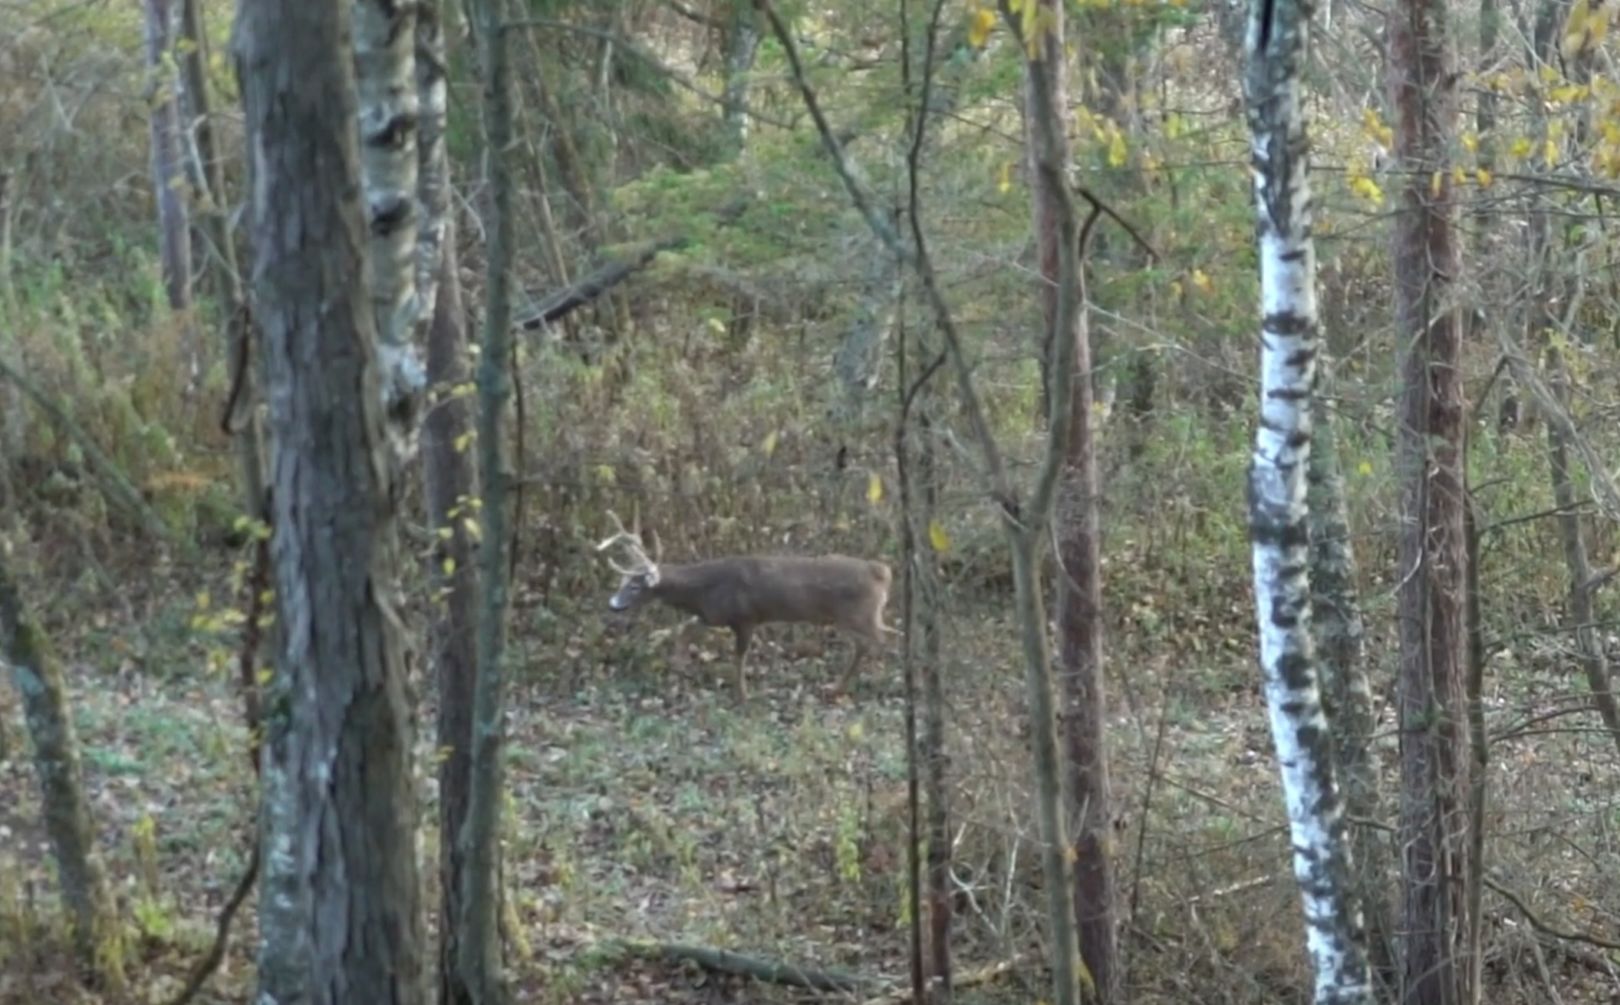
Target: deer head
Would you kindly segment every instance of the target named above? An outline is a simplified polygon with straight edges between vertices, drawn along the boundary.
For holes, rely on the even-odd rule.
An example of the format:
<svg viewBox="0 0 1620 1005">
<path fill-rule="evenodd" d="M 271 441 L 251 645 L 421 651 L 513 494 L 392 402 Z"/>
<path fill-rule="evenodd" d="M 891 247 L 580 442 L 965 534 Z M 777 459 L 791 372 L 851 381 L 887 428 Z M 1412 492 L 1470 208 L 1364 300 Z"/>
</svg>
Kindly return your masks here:
<svg viewBox="0 0 1620 1005">
<path fill-rule="evenodd" d="M 610 510 L 608 514 L 614 525 L 616 533 L 599 543 L 596 550 L 600 552 L 622 542 L 630 552 L 631 563 L 627 566 L 619 564 L 609 557 L 609 565 L 623 577 L 618 589 L 609 600 L 609 608 L 615 611 L 629 610 L 645 601 L 660 581 L 658 563 L 646 553 L 639 534 L 639 513 L 632 517 L 634 530 L 626 530 L 614 512 Z"/>
</svg>

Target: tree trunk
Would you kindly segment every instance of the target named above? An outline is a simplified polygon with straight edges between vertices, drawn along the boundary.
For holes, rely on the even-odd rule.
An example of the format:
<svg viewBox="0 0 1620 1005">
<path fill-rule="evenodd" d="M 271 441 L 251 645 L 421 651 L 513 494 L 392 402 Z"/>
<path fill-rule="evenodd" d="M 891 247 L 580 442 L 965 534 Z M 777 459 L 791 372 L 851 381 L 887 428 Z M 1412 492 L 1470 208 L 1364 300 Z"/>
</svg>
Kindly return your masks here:
<svg viewBox="0 0 1620 1005">
<path fill-rule="evenodd" d="M 472 429 L 469 400 L 461 395 L 440 398 L 424 418 L 424 491 L 429 523 L 437 532 L 433 556 L 437 606 L 431 631 L 430 656 L 438 689 L 438 745 L 445 755 L 439 766 L 440 830 L 440 1003 L 458 1005 L 471 1000 L 456 967 L 465 861 L 460 841 L 467 814 L 474 694 L 476 678 L 477 582 L 473 560 L 474 548 L 463 523 L 474 515 L 468 502 L 476 493 L 476 477 L 465 439 Z M 453 226 L 447 228 L 442 249 L 443 267 L 438 282 L 437 303 L 428 341 L 427 364 L 430 385 L 438 396 L 466 382 L 464 315 L 457 273 Z"/>
<path fill-rule="evenodd" d="M 928 933 L 928 971 L 936 989 L 931 999 L 932 1005 L 949 1005 L 953 994 L 950 937 L 953 910 L 952 891 L 946 712 L 937 556 L 930 547 L 919 580 L 919 601 L 916 623 L 921 633 L 921 672 L 924 708 L 922 755 L 927 812 L 924 835 L 927 847 Z M 938 508 L 939 480 L 936 445 L 930 417 L 930 392 L 925 389 L 918 422 L 920 437 L 917 470 L 922 505 L 921 526 L 932 528 Z"/>
<path fill-rule="evenodd" d="M 1402 859 L 1403 1000 L 1410 1005 L 1453 1005 L 1466 999 L 1467 799 L 1470 790 L 1464 691 L 1465 659 L 1464 406 L 1461 360 L 1462 331 L 1452 288 L 1459 271 L 1448 158 L 1456 127 L 1455 85 L 1443 0 L 1405 0 L 1391 12 L 1388 31 L 1391 102 L 1395 110 L 1396 173 L 1408 180 L 1400 196 L 1393 248 L 1401 387 L 1396 465 L 1401 485 L 1397 611 L 1400 657 L 1398 696 L 1402 785 L 1399 836 Z"/>
<path fill-rule="evenodd" d="M 1267 703 L 1290 825 L 1294 870 L 1302 895 L 1318 1005 L 1372 1003 L 1361 913 L 1354 897 L 1352 856 L 1334 769 L 1332 731 L 1322 709 L 1312 631 L 1307 488 L 1318 350 L 1314 247 L 1310 234 L 1309 148 L 1302 106 L 1302 75 L 1308 51 L 1310 7 L 1307 0 L 1283 0 L 1277 4 L 1251 6 L 1245 86 L 1252 146 L 1262 302 L 1260 415 L 1249 475 L 1249 502 L 1257 618 Z"/>
<path fill-rule="evenodd" d="M 68 700 L 62 670 L 42 632 L 27 613 L 14 575 L 9 542 L 0 541 L 0 645 L 22 700 L 28 730 L 34 746 L 34 762 L 40 785 L 43 821 L 53 849 L 62 894 L 80 966 L 95 984 L 120 997 L 125 987 L 123 944 L 120 921 L 98 848 L 84 788 L 80 749 Z"/>
<path fill-rule="evenodd" d="M 1120 997 L 1115 874 L 1111 851 L 1112 811 L 1105 729 L 1106 703 L 1102 673 L 1102 604 L 1097 473 L 1089 331 L 1083 302 L 1060 314 L 1058 300 L 1063 282 L 1059 268 L 1080 268 L 1078 258 L 1060 248 L 1060 192 L 1052 190 L 1058 180 L 1038 170 L 1035 130 L 1046 129 L 1056 145 L 1048 154 L 1067 164 L 1070 149 L 1063 120 L 1039 125 L 1036 116 L 1066 108 L 1062 5 L 1054 0 L 1041 0 L 1053 27 L 1042 37 L 1044 74 L 1026 74 L 1026 116 L 1033 183 L 1034 227 L 1040 267 L 1045 346 L 1058 339 L 1072 343 L 1072 369 L 1066 374 L 1048 374 L 1048 380 L 1067 380 L 1071 385 L 1067 414 L 1050 420 L 1069 423 L 1064 470 L 1056 508 L 1058 665 L 1063 707 L 1061 716 L 1070 816 L 1077 828 L 1073 836 L 1074 904 L 1080 951 L 1096 990 L 1091 999 L 1106 1004 Z M 1045 86 L 1049 93 L 1037 96 L 1035 88 Z"/>
<path fill-rule="evenodd" d="M 745 147 L 748 133 L 750 76 L 762 37 L 755 22 L 755 14 L 750 0 L 732 0 L 731 18 L 725 32 L 725 71 L 722 110 L 730 157 L 740 155 Z"/>
<path fill-rule="evenodd" d="M 469 805 L 462 840 L 465 874 L 459 954 L 460 975 L 475 1005 L 504 1001 L 505 995 L 501 971 L 497 887 L 504 732 L 504 638 L 508 598 L 507 472 L 502 457 L 503 414 L 510 395 L 510 268 L 513 242 L 512 197 L 509 150 L 512 134 L 512 105 L 509 63 L 501 0 L 476 0 L 474 11 L 482 53 L 489 205 L 486 217 L 489 233 L 484 329 L 477 379 L 479 403 L 477 437 L 482 493 L 479 569 L 482 590 L 477 629 L 477 678 L 474 705 Z"/>
<path fill-rule="evenodd" d="M 366 259 L 378 344 L 385 422 L 396 461 L 401 463 L 413 454 L 416 429 L 426 377 L 415 346 L 418 323 L 426 319 L 417 296 L 417 206 L 419 97 L 415 64 L 417 5 L 389 0 L 353 0 L 354 60 L 358 99 L 361 180 L 369 245 Z"/>
<path fill-rule="evenodd" d="M 195 380 L 201 369 L 200 346 L 195 344 L 192 318 L 192 254 L 187 206 L 185 199 L 186 175 L 182 150 L 178 97 L 179 87 L 172 56 L 175 22 L 172 0 L 145 0 L 146 54 L 149 73 L 150 135 L 150 164 L 160 232 L 163 281 L 169 307 L 182 318 L 190 380 Z"/>
<path fill-rule="evenodd" d="M 201 231 L 206 236 L 208 269 L 224 322 L 225 352 L 233 388 L 225 423 L 233 435 L 245 512 L 258 520 L 267 518 L 263 463 L 264 449 L 262 423 L 254 406 L 256 367 L 250 357 L 251 319 L 239 271 L 236 249 L 226 210 L 227 201 L 223 170 L 212 124 L 212 98 L 206 77 L 210 48 L 199 0 L 182 0 L 181 35 L 187 44 L 182 66 L 187 101 L 193 125 L 200 172 L 206 187 L 199 205 Z"/>
<path fill-rule="evenodd" d="M 1385 880 L 1389 864 L 1389 847 L 1371 822 L 1380 819 L 1379 777 L 1370 750 L 1376 726 L 1365 655 L 1365 628 L 1356 581 L 1356 570 L 1341 466 L 1332 416 L 1319 393 L 1314 399 L 1312 437 L 1308 471 L 1307 504 L 1310 541 L 1311 621 L 1323 688 L 1322 700 L 1333 738 L 1337 780 L 1350 824 L 1353 899 L 1363 910 L 1371 971 L 1381 986 L 1379 1000 L 1392 998 L 1398 985 L 1395 970 L 1395 935 Z M 1319 364 L 1318 388 L 1331 385 L 1325 354 Z"/>
<path fill-rule="evenodd" d="M 375 326 L 365 267 L 366 231 L 359 201 L 359 155 L 347 0 L 246 0 L 239 9 L 238 46 L 254 199 L 255 292 L 265 356 L 272 441 L 272 547 L 281 647 L 270 699 L 263 773 L 265 856 L 261 894 L 258 998 L 261 1005 L 354 1002 L 407 1005 L 424 1001 L 410 726 L 394 555 L 395 492 L 381 407 Z"/>
</svg>

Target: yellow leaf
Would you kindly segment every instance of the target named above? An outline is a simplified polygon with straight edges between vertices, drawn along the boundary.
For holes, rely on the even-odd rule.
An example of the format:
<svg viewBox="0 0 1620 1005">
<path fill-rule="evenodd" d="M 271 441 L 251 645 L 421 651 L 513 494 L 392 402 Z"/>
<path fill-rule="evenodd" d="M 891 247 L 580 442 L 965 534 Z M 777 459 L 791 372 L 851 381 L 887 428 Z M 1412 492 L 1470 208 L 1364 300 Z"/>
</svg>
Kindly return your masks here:
<svg viewBox="0 0 1620 1005">
<path fill-rule="evenodd" d="M 1170 285 L 1170 290 L 1173 297 L 1180 298 L 1183 294 L 1183 286 L 1179 280 L 1173 280 Z"/>
<path fill-rule="evenodd" d="M 1128 151 L 1126 142 L 1122 131 L 1116 130 L 1111 139 L 1108 150 L 1108 161 L 1110 166 L 1118 167 L 1124 166 L 1128 158 Z"/>
<path fill-rule="evenodd" d="M 936 553 L 942 554 L 949 550 L 951 543 L 951 539 L 941 524 L 936 519 L 929 522 L 928 533 L 930 544 Z"/>
<path fill-rule="evenodd" d="M 724 334 L 726 330 L 725 324 L 717 318 L 712 316 L 707 319 L 707 326 L 714 334 Z"/>
<path fill-rule="evenodd" d="M 1478 145 L 1478 136 L 1470 130 L 1461 136 L 1460 141 L 1465 150 L 1471 153 L 1477 151 Z"/>
<path fill-rule="evenodd" d="M 864 726 L 862 722 L 857 721 L 850 724 L 847 730 L 848 737 L 853 740 L 859 740 L 863 738 L 864 734 Z"/>
<path fill-rule="evenodd" d="M 1475 174 L 1478 185 L 1482 188 L 1488 188 L 1492 182 L 1492 174 L 1487 168 L 1477 168 Z"/>
<path fill-rule="evenodd" d="M 1366 460 L 1360 462 L 1357 469 L 1358 474 L 1364 477 L 1372 475 L 1373 471 L 1372 463 Z"/>
<path fill-rule="evenodd" d="M 1549 138 L 1545 141 L 1543 156 L 1545 162 L 1549 167 L 1556 164 L 1558 149 L 1555 139 Z"/>
<path fill-rule="evenodd" d="M 457 566 L 454 557 L 447 556 L 442 563 L 442 571 L 445 576 L 454 576 Z"/>
<path fill-rule="evenodd" d="M 195 600 L 196 605 L 199 610 L 206 610 L 210 607 L 211 601 L 210 593 L 205 590 L 198 593 Z"/>
<path fill-rule="evenodd" d="M 475 435 L 474 431 L 469 431 L 457 436 L 453 443 L 453 447 L 457 453 L 464 453 L 468 449 L 472 442 Z"/>
<path fill-rule="evenodd" d="M 1438 198 L 1442 193 L 1444 185 L 1444 178 L 1443 173 L 1437 170 L 1432 172 L 1429 187 L 1431 197 Z"/>
<path fill-rule="evenodd" d="M 1194 286 L 1204 293 L 1212 293 L 1213 285 L 1212 279 L 1201 269 L 1195 268 L 1192 273 L 1191 280 Z"/>
<path fill-rule="evenodd" d="M 876 504 L 882 500 L 883 496 L 883 487 L 882 480 L 876 472 L 869 474 L 869 479 L 866 496 L 870 503 Z"/>
<path fill-rule="evenodd" d="M 760 449 L 764 456 L 768 458 L 772 456 L 777 445 L 778 435 L 777 431 L 773 430 L 766 434 L 760 445 Z"/>
<path fill-rule="evenodd" d="M 989 37 L 995 25 L 995 13 L 988 8 L 981 7 L 973 12 L 969 27 L 968 36 L 970 44 L 975 48 L 982 49 L 987 43 Z"/>
<path fill-rule="evenodd" d="M 1006 193 L 1010 190 L 1012 185 L 1011 178 L 1012 165 L 1011 161 L 1005 161 L 1001 166 L 999 171 L 997 183 L 997 188 L 1000 193 Z"/>
<path fill-rule="evenodd" d="M 481 541 L 481 524 L 473 518 L 469 517 L 463 519 L 462 524 L 464 530 L 470 539 L 474 541 Z"/>
</svg>

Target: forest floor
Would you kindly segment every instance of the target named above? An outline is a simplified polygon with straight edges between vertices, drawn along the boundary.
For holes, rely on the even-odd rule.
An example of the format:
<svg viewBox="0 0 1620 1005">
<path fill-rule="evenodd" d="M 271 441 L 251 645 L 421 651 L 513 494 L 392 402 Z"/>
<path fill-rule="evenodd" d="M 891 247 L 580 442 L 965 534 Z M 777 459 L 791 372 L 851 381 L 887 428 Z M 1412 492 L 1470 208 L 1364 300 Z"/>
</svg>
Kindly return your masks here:
<svg viewBox="0 0 1620 1005">
<path fill-rule="evenodd" d="M 907 983 L 906 778 L 903 693 L 893 659 L 845 696 L 836 687 L 848 644 L 803 628 L 764 633 L 743 706 L 730 693 L 728 637 L 653 615 L 633 633 L 607 623 L 561 645 L 521 610 L 514 617 L 505 874 L 506 926 L 519 1002 L 867 1001 Z M 1130 912 L 1126 939 L 1135 1001 L 1307 1001 L 1298 897 L 1291 880 L 1276 769 L 1245 631 L 1182 640 L 1175 663 L 1121 644 L 1113 655 L 1113 733 L 1121 888 Z M 246 862 L 254 801 L 238 698 L 229 671 L 211 671 L 191 629 L 199 599 L 176 590 L 134 601 L 104 618 L 45 613 L 69 669 L 95 817 L 133 929 L 132 1002 L 167 1002 L 208 944 L 218 912 Z M 1021 679 L 1009 626 L 986 609 L 953 615 L 948 686 L 958 974 L 1003 968 L 957 997 L 962 1003 L 1042 1000 L 1047 990 L 1039 912 L 1037 848 L 1029 809 Z M 1564 713 L 1580 684 L 1569 674 L 1520 666 L 1490 697 L 1493 728 L 1517 730 L 1493 748 L 1492 874 L 1555 926 L 1620 938 L 1620 896 L 1611 880 L 1620 851 L 1620 771 L 1606 737 Z M 6 704 L 9 756 L 0 757 L 0 1003 L 94 1001 L 70 980 L 21 718 Z M 1576 943 L 1553 955 L 1508 902 L 1487 896 L 1498 1002 L 1546 1001 L 1553 986 L 1569 1001 L 1610 1001 L 1604 949 Z M 859 975 L 861 990 L 830 995 L 765 984 L 635 950 L 675 942 L 798 967 Z M 250 1001 L 253 902 L 238 917 L 228 958 L 196 1002 Z M 424 864 L 437 861 L 430 706 L 424 704 L 418 756 Z M 1396 747 L 1386 708 L 1377 749 L 1385 779 L 1394 779 Z M 654 655 L 621 663 L 615 655 L 629 644 Z M 1247 614 L 1241 594 L 1224 624 Z"/>
</svg>

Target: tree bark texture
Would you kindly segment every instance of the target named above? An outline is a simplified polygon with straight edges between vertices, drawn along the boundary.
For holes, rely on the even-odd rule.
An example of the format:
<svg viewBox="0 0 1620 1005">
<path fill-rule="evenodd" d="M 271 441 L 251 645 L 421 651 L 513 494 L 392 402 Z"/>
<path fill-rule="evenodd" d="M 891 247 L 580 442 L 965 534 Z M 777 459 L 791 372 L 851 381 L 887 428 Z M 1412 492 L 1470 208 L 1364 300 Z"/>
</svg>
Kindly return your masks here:
<svg viewBox="0 0 1620 1005">
<path fill-rule="evenodd" d="M 1408 180 L 1399 197 L 1393 250 L 1401 391 L 1396 451 L 1401 490 L 1397 612 L 1400 658 L 1398 694 L 1402 786 L 1399 833 L 1402 862 L 1402 996 L 1407 1005 L 1452 1005 L 1465 999 L 1467 802 L 1470 789 L 1464 690 L 1465 663 L 1464 404 L 1461 368 L 1462 330 L 1452 288 L 1460 269 L 1447 153 L 1454 139 L 1457 111 L 1446 7 L 1442 0 L 1402 0 L 1388 15 L 1389 79 L 1395 122 L 1397 171 Z"/>
<path fill-rule="evenodd" d="M 367 238 L 361 206 L 348 0 L 246 0 L 239 9 L 237 37 L 252 181 L 254 279 L 270 408 L 273 557 L 281 639 L 268 708 L 263 774 L 264 868 L 260 907 L 259 1005 L 356 1002 L 407 1005 L 425 1001 L 409 715 L 393 551 L 395 506 L 380 398 L 375 323 L 365 271 Z"/>
<path fill-rule="evenodd" d="M 725 33 L 725 74 L 722 98 L 722 111 L 730 155 L 734 157 L 741 154 L 746 144 L 749 125 L 749 102 L 750 80 L 762 36 L 755 21 L 755 13 L 750 0 L 732 0 L 732 9 Z"/>
<path fill-rule="evenodd" d="M 1324 708 L 1332 735 L 1337 779 L 1351 830 L 1351 882 L 1365 922 L 1369 963 L 1383 999 L 1393 996 L 1395 986 L 1395 936 L 1386 879 L 1391 862 L 1389 845 L 1369 822 L 1381 819 L 1379 776 L 1370 751 L 1376 726 L 1372 690 L 1366 667 L 1366 636 L 1341 465 L 1332 414 L 1324 405 L 1319 389 L 1328 384 L 1329 362 L 1323 354 L 1318 361 L 1317 395 L 1313 399 L 1312 439 L 1307 474 L 1307 504 L 1310 541 L 1311 627 L 1318 658 Z"/>
<path fill-rule="evenodd" d="M 1318 1005 L 1372 1005 L 1361 913 L 1351 884 L 1352 856 L 1334 770 L 1332 733 L 1322 705 L 1312 627 L 1307 486 L 1319 348 L 1309 182 L 1309 145 L 1302 104 L 1302 77 L 1308 49 L 1311 6 L 1307 0 L 1280 0 L 1274 5 L 1253 4 L 1247 34 L 1245 87 L 1251 136 L 1261 282 L 1260 415 L 1249 475 L 1249 505 L 1260 656 L 1269 714 L 1289 820 L 1295 877 L 1301 891 Z"/>
<path fill-rule="evenodd" d="M 179 84 L 172 50 L 176 23 L 173 0 L 144 0 L 146 56 L 149 74 L 149 95 L 150 165 L 160 233 L 163 281 L 169 306 L 176 312 L 190 312 L 192 305 L 192 256 L 187 206 L 185 200 L 186 176 L 182 152 L 179 107 Z M 187 352 L 195 353 L 199 347 L 187 344 Z M 194 368 L 198 362 L 194 356 L 190 361 Z"/>
<path fill-rule="evenodd" d="M 1067 380 L 1071 386 L 1066 414 L 1053 414 L 1051 421 L 1069 423 L 1063 474 L 1056 502 L 1058 673 L 1069 817 L 1073 822 L 1074 904 L 1080 951 L 1095 988 L 1091 999 L 1105 1004 L 1119 999 L 1121 978 L 1117 932 L 1117 896 L 1112 847 L 1112 808 L 1106 740 L 1106 698 L 1103 679 L 1102 601 L 1097 468 L 1089 328 L 1083 297 L 1062 313 L 1057 300 L 1065 284 L 1059 268 L 1081 269 L 1077 254 L 1065 255 L 1059 241 L 1074 238 L 1072 230 L 1065 236 L 1060 223 L 1062 192 L 1053 189 L 1063 181 L 1039 170 L 1038 158 L 1045 155 L 1065 164 L 1071 159 L 1065 124 L 1061 119 L 1041 125 L 1035 117 L 1066 109 L 1063 5 L 1052 0 L 1042 0 L 1043 15 L 1049 12 L 1051 29 L 1041 37 L 1043 74 L 1026 74 L 1026 108 L 1033 189 L 1034 228 L 1040 269 L 1044 348 L 1059 339 L 1072 344 L 1069 371 L 1048 373 L 1047 380 Z M 1050 150 L 1037 147 L 1040 132 L 1049 136 Z M 1078 274 L 1067 282 L 1076 291 L 1083 287 Z"/>
<path fill-rule="evenodd" d="M 477 485 L 467 438 L 472 429 L 471 402 L 466 396 L 443 396 L 467 380 L 465 330 L 452 227 L 445 230 L 435 312 L 427 343 L 427 366 L 430 384 L 439 400 L 427 411 L 423 429 L 424 493 L 429 523 L 437 535 L 433 554 L 436 600 L 429 651 L 439 695 L 437 733 L 439 749 L 446 752 L 438 767 L 440 810 L 440 1002 L 444 1005 L 460 1005 L 470 1000 L 456 968 L 465 859 L 460 841 L 467 814 L 476 664 L 477 596 L 473 546 L 463 522 L 476 516 L 471 505 Z"/>
<path fill-rule="evenodd" d="M 501 455 L 504 412 L 510 396 L 510 270 L 513 242 L 511 155 L 513 110 L 507 40 L 500 0 L 477 0 L 473 7 L 482 54 L 489 206 L 486 217 L 489 234 L 484 330 L 477 377 L 479 408 L 477 424 L 478 466 L 482 483 L 482 535 L 479 554 L 481 589 L 477 635 L 477 677 L 472 728 L 472 756 L 467 820 L 462 837 L 465 875 L 459 954 L 460 977 L 477 1005 L 504 1000 L 498 925 L 498 869 L 504 735 L 505 621 L 508 604 L 508 474 Z"/>
<path fill-rule="evenodd" d="M 384 415 L 397 459 L 410 457 L 426 378 L 415 344 L 419 322 L 425 319 L 416 290 L 418 221 L 418 81 L 415 67 L 417 4 L 382 0 L 353 0 L 353 53 L 358 99 L 360 159 L 365 219 L 369 241 L 366 261 L 379 349 Z"/>
<path fill-rule="evenodd" d="M 125 984 L 121 923 L 100 855 L 86 797 L 80 751 L 62 671 L 43 633 L 27 613 L 13 570 L 9 543 L 0 539 L 0 644 L 22 702 L 28 731 L 34 747 L 34 763 L 40 786 L 43 822 L 52 846 L 62 895 L 79 964 L 96 984 L 120 994 Z"/>
</svg>

